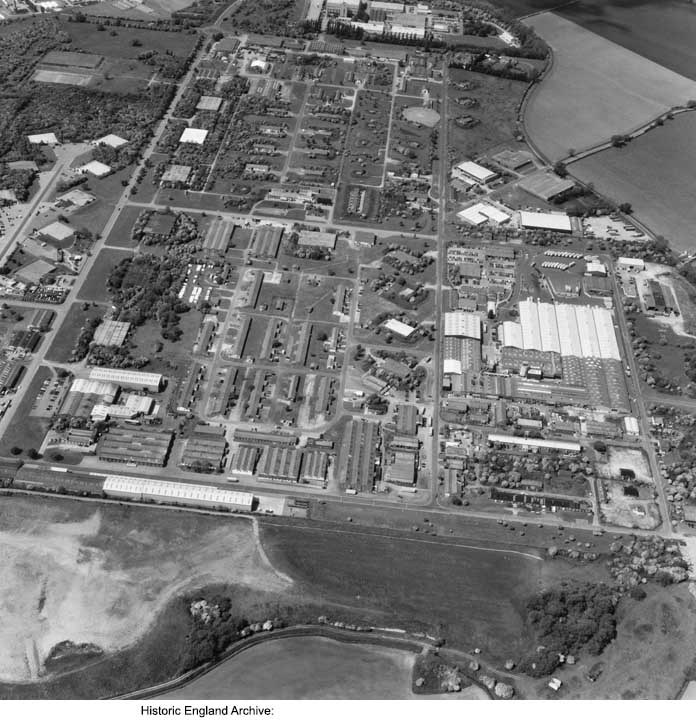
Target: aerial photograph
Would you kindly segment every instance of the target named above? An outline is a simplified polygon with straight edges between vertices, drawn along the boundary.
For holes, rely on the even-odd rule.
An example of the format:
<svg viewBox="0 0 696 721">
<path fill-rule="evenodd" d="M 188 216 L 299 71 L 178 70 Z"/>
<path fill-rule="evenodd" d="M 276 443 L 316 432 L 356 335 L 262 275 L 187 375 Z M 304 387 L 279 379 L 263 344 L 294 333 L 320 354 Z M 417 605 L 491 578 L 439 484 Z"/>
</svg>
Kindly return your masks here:
<svg viewBox="0 0 696 721">
<path fill-rule="evenodd" d="M 696 1 L 681 0 L 0 0 L 0 701 L 130 699 L 146 715 L 187 702 L 503 700 L 696 700 Z"/>
</svg>

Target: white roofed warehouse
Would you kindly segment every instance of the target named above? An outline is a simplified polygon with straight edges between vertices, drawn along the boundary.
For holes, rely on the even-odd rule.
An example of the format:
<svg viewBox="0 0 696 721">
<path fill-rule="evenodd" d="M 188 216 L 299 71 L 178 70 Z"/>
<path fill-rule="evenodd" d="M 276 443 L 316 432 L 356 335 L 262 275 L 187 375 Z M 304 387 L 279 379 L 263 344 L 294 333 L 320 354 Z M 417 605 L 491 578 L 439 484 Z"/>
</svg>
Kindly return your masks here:
<svg viewBox="0 0 696 721">
<path fill-rule="evenodd" d="M 213 486 L 113 475 L 108 475 L 104 481 L 103 490 L 107 497 L 120 498 L 138 501 L 150 501 L 158 503 L 231 510 L 251 512 L 255 500 L 252 494 L 224 489 Z"/>
<path fill-rule="evenodd" d="M 548 213 L 520 211 L 520 226 L 526 229 L 549 230 L 564 233 L 572 233 L 572 226 L 570 218 L 566 213 Z"/>
<path fill-rule="evenodd" d="M 90 370 L 89 380 L 96 380 L 105 381 L 132 388 L 144 388 L 153 392 L 159 392 L 162 388 L 164 384 L 164 377 L 160 374 L 114 368 L 97 367 Z"/>
</svg>

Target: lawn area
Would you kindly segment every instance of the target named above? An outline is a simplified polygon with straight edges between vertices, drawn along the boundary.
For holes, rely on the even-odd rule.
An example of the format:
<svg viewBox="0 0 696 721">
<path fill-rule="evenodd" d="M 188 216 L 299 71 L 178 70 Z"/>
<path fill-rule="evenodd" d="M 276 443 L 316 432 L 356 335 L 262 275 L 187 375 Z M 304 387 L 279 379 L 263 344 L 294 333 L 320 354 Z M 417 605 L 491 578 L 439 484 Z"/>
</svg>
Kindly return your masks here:
<svg viewBox="0 0 696 721">
<path fill-rule="evenodd" d="M 88 320 L 103 317 L 106 309 L 103 305 L 95 307 L 90 304 L 87 310 L 83 309 L 83 303 L 74 303 L 69 310 L 59 330 L 55 335 L 53 341 L 46 354 L 46 360 L 58 363 L 66 363 L 70 361 L 70 357 L 81 329 Z"/>
<path fill-rule="evenodd" d="M 633 140 L 623 148 L 611 148 L 571 164 L 569 168 L 572 175 L 587 183 L 592 182 L 599 193 L 619 202 L 628 202 L 632 205 L 635 215 L 655 233 L 664 236 L 676 252 L 693 249 L 696 245 L 694 230 L 696 223 L 696 206 L 693 193 L 693 169 L 696 165 L 696 111 L 683 114 Z"/>
<path fill-rule="evenodd" d="M 528 555 L 460 547 L 434 539 L 379 536 L 367 529 L 324 529 L 314 526 L 283 527 L 268 523 L 262 526 L 262 541 L 272 564 L 298 581 L 306 593 L 355 608 L 387 610 L 390 624 L 443 636 L 454 646 L 466 648 L 480 647 L 486 658 L 501 660 L 522 652 L 530 642 L 521 613 L 524 601 L 541 586 L 543 562 Z"/>
<path fill-rule="evenodd" d="M 554 50 L 554 62 L 551 70 L 532 94 L 526 107 L 525 122 L 530 139 L 542 153 L 553 160 L 567 156 L 570 148 L 578 151 L 609 140 L 612 135 L 626 133 L 641 126 L 673 107 L 696 97 L 696 83 L 628 50 L 557 15 L 545 13 L 531 18 L 528 23 Z"/>
<path fill-rule="evenodd" d="M 133 169 L 128 167 L 103 179 L 90 179 L 85 188 L 96 196 L 96 201 L 78 210 L 70 216 L 70 221 L 73 226 L 79 228 L 87 228 L 95 235 L 101 234 L 107 222 L 111 216 L 123 191 L 122 180 L 128 180 Z"/>
<path fill-rule="evenodd" d="M 35 375 L 31 380 L 25 378 L 22 382 L 22 392 L 12 401 L 19 404 L 13 419 L 13 423 L 9 425 L 5 433 L 0 440 L 0 455 L 10 456 L 10 449 L 14 446 L 21 448 L 26 452 L 29 448 L 39 449 L 49 425 L 46 419 L 31 417 L 29 415 L 43 382 L 52 377 L 51 369 L 46 366 L 41 366 Z"/>
<path fill-rule="evenodd" d="M 111 271 L 121 260 L 132 255 L 131 251 L 103 248 L 100 252 L 82 286 L 79 294 L 79 298 L 84 300 L 100 302 L 105 302 L 110 300 L 110 295 L 106 286 L 106 281 Z"/>
<path fill-rule="evenodd" d="M 108 237 L 105 241 L 107 245 L 122 248 L 136 248 L 137 242 L 131 238 L 131 231 L 133 226 L 142 212 L 143 208 L 132 206 L 126 206 L 121 212 Z"/>
</svg>

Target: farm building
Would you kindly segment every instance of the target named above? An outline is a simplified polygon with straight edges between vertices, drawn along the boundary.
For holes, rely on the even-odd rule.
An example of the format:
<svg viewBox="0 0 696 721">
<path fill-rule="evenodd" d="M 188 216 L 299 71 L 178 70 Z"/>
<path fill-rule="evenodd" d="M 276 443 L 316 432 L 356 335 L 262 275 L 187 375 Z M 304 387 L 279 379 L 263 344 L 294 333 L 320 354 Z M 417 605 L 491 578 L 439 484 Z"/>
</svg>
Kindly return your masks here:
<svg viewBox="0 0 696 721">
<path fill-rule="evenodd" d="M 317 231 L 301 230 L 298 236 L 298 245 L 303 246 L 313 246 L 325 248 L 333 250 L 335 248 L 337 240 L 337 234 L 335 233 Z"/>
<path fill-rule="evenodd" d="M 56 221 L 36 231 L 39 236 L 58 242 L 64 242 L 73 237 L 75 231 L 68 225 L 60 221 Z"/>
<path fill-rule="evenodd" d="M 480 316 L 474 313 L 470 313 L 463 311 L 458 310 L 445 313 L 445 325 L 444 336 L 465 337 L 481 340 L 481 320 Z"/>
<path fill-rule="evenodd" d="M 88 163 L 78 168 L 77 172 L 82 174 L 89 173 L 97 177 L 104 177 L 111 172 L 110 166 L 95 160 L 93 160 Z"/>
<path fill-rule="evenodd" d="M 96 329 L 94 335 L 94 340 L 95 344 L 103 346 L 122 346 L 130 328 L 130 323 L 111 320 L 105 320 Z"/>
<path fill-rule="evenodd" d="M 192 168 L 186 165 L 172 164 L 162 173 L 161 182 L 182 183 L 186 183 L 190 176 Z"/>
<path fill-rule="evenodd" d="M 222 97 L 202 95 L 197 105 L 196 110 L 211 111 L 215 112 L 218 111 L 222 102 Z"/>
<path fill-rule="evenodd" d="M 96 455 L 100 461 L 160 467 L 165 465 L 172 445 L 173 437 L 172 432 L 136 427 L 127 428 L 121 427 L 111 427 L 98 441 Z"/>
<path fill-rule="evenodd" d="M 162 389 L 164 382 L 164 377 L 160 374 L 114 368 L 97 367 L 90 370 L 89 379 L 92 380 L 103 381 L 133 388 L 143 388 L 154 392 L 158 392 Z"/>
<path fill-rule="evenodd" d="M 140 501 L 151 501 L 201 507 L 222 508 L 249 512 L 253 509 L 254 498 L 252 494 L 229 490 L 211 486 L 113 475 L 109 475 L 104 479 L 103 490 L 108 497 L 130 499 Z"/>
<path fill-rule="evenodd" d="M 42 134 L 36 134 L 28 136 L 28 140 L 30 144 L 47 145 L 51 146 L 60 144 L 55 134 L 56 133 L 44 133 Z"/>
<path fill-rule="evenodd" d="M 497 173 L 471 161 L 463 161 L 456 166 L 452 171 L 452 177 L 456 179 L 460 179 L 470 183 L 487 183 L 497 178 Z"/>
<path fill-rule="evenodd" d="M 179 466 L 182 468 L 199 472 L 218 472 L 222 470 L 225 453 L 227 449 L 227 444 L 224 427 L 197 424 L 190 438 L 186 442 Z"/>
<path fill-rule="evenodd" d="M 572 233 L 572 228 L 571 221 L 568 215 L 564 213 L 549 213 L 520 211 L 520 226 L 526 229 L 549 230 L 564 233 Z"/>
<path fill-rule="evenodd" d="M 527 192 L 547 202 L 549 202 L 573 189 L 575 184 L 572 180 L 561 178 L 554 173 L 550 172 L 541 171 L 532 174 L 519 181 L 518 186 Z"/>
<path fill-rule="evenodd" d="M 109 134 L 101 138 L 92 141 L 94 145 L 105 145 L 115 149 L 126 145 L 130 141 L 113 134 Z"/>
<path fill-rule="evenodd" d="M 416 328 L 391 317 L 384 325 L 385 329 L 398 335 L 404 338 L 409 338 L 414 332 Z"/>
<path fill-rule="evenodd" d="M 182 143 L 189 143 L 203 145 L 208 135 L 208 131 L 204 129 L 186 128 L 181 135 L 179 142 Z"/>
</svg>

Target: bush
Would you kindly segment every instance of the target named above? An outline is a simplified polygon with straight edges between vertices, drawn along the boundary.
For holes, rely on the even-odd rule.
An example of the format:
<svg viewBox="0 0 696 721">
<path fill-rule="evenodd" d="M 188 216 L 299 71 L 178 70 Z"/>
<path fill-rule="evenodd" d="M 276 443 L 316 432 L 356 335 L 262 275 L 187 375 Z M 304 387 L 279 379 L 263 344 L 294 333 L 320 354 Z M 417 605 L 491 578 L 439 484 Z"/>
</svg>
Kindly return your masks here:
<svg viewBox="0 0 696 721">
<path fill-rule="evenodd" d="M 645 599 L 647 595 L 645 590 L 640 586 L 636 586 L 630 590 L 630 597 L 634 599 L 639 601 Z"/>
</svg>

